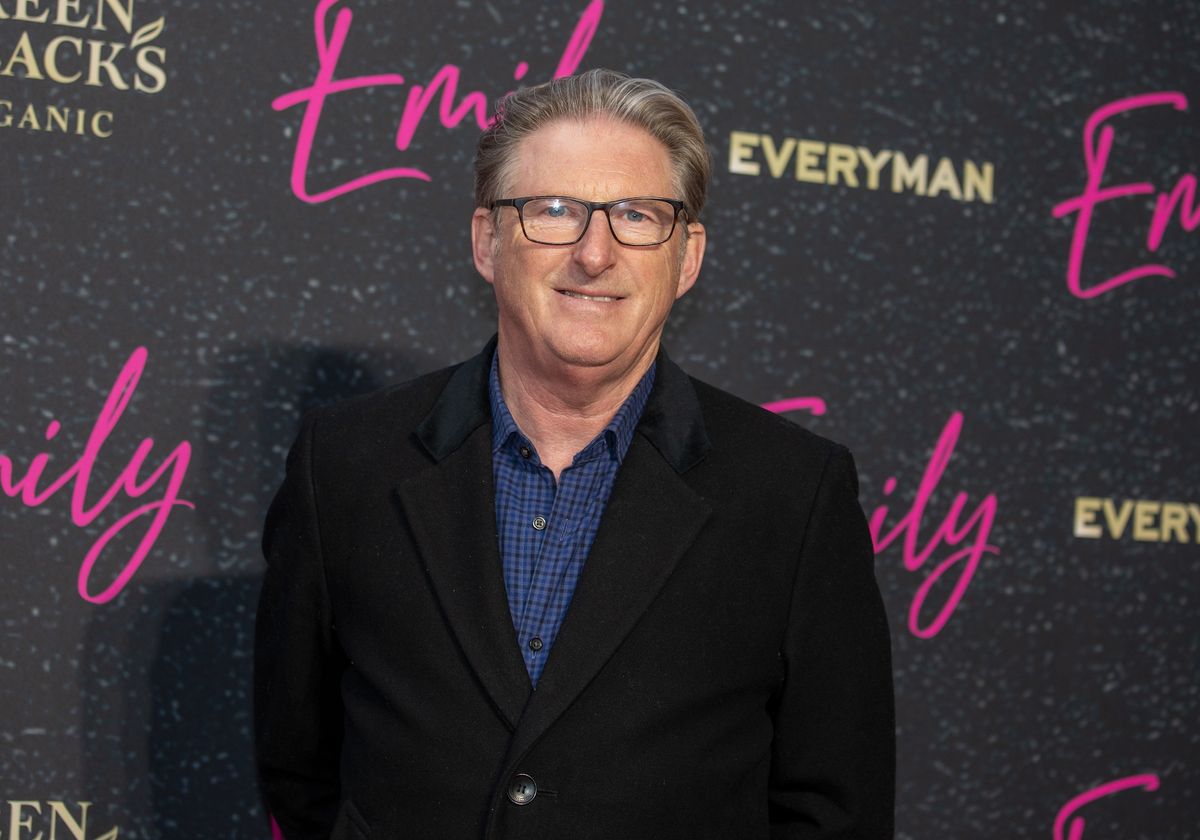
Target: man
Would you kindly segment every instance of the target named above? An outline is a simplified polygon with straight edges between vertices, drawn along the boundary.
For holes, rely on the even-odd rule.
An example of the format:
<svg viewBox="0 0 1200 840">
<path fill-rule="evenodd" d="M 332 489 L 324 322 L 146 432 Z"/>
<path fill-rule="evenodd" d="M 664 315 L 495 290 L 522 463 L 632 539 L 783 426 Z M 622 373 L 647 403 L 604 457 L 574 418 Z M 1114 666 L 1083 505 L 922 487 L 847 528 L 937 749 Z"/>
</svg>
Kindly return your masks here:
<svg viewBox="0 0 1200 840">
<path fill-rule="evenodd" d="M 306 417 L 265 530 L 267 572 L 258 617 L 256 661 L 257 755 L 267 803 L 287 838 L 647 838 L 885 838 L 892 833 L 894 742 L 889 638 L 851 460 L 845 449 L 685 375 L 659 347 L 669 308 L 697 279 L 707 238 L 700 221 L 710 169 L 702 135 L 692 110 L 661 84 L 594 71 L 512 94 L 479 142 L 472 235 L 475 264 L 499 302 L 498 337 L 469 362 Z"/>
</svg>

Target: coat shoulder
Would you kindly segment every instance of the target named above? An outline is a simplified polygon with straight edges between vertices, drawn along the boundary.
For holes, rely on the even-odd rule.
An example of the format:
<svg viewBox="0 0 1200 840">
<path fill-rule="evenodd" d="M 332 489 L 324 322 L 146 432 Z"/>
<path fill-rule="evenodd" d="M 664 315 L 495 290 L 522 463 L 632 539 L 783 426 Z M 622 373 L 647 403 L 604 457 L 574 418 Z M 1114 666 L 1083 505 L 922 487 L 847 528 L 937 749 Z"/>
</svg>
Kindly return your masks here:
<svg viewBox="0 0 1200 840">
<path fill-rule="evenodd" d="M 430 412 L 458 365 L 454 365 L 399 383 L 312 409 L 306 414 L 302 425 L 301 436 L 308 430 L 319 461 L 336 474 L 358 470 L 373 470 L 385 464 L 396 464 L 398 459 L 410 468 L 426 462 L 424 450 L 416 439 L 415 429 Z"/>
<path fill-rule="evenodd" d="M 727 488 L 740 487 L 747 492 L 753 490 L 757 498 L 784 497 L 803 500 L 812 499 L 823 482 L 836 476 L 846 476 L 854 493 L 858 492 L 857 472 L 852 454 L 844 445 L 814 432 L 786 418 L 702 381 L 691 378 L 711 447 L 702 463 L 708 479 L 722 485 L 722 492 L 728 492 Z"/>
<path fill-rule="evenodd" d="M 756 452 L 775 458 L 782 456 L 823 462 L 836 453 L 847 451 L 843 445 L 813 432 L 801 425 L 694 377 L 689 377 L 694 388 L 703 414 L 706 429 L 715 451 L 734 448 L 744 457 Z"/>
</svg>

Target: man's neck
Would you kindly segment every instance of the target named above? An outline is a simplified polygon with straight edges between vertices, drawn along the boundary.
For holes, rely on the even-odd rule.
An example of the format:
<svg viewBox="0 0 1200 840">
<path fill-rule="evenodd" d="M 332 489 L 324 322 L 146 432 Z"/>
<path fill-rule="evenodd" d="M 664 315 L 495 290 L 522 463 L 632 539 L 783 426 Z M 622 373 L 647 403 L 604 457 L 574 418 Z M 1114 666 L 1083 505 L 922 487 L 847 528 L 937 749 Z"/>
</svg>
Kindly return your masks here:
<svg viewBox="0 0 1200 840">
<path fill-rule="evenodd" d="M 648 348 L 648 352 L 623 369 L 610 369 L 568 366 L 548 372 L 534 371 L 506 357 L 502 345 L 497 348 L 501 391 L 506 405 L 518 427 L 533 443 L 543 464 L 551 470 L 557 480 L 562 470 L 571 464 L 573 457 L 589 443 L 606 427 L 635 388 L 654 360 L 657 347 Z"/>
</svg>

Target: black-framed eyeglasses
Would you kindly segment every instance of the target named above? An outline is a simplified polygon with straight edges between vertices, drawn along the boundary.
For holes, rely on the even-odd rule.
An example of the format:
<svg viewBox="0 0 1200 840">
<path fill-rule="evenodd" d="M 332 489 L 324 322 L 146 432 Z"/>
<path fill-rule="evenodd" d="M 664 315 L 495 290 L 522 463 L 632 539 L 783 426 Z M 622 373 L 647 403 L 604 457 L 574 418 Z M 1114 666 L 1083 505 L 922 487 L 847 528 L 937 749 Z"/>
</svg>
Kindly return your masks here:
<svg viewBox="0 0 1200 840">
<path fill-rule="evenodd" d="M 530 242 L 549 245 L 571 245 L 580 241 L 586 232 L 593 213 L 599 210 L 605 213 L 611 233 L 617 242 L 629 246 L 653 246 L 668 241 L 673 234 L 679 214 L 686 211 L 682 200 L 654 197 L 635 197 L 606 202 L 592 202 L 565 196 L 532 196 L 495 200 L 491 207 L 511 206 L 517 209 L 523 233 Z"/>
</svg>

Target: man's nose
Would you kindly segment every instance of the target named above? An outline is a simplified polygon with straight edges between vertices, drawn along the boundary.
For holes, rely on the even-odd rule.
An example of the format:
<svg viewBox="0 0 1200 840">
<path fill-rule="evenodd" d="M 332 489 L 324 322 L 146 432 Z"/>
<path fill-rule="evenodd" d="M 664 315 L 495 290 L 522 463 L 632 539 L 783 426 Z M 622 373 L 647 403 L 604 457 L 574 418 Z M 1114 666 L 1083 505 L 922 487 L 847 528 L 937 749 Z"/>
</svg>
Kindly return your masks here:
<svg viewBox="0 0 1200 840">
<path fill-rule="evenodd" d="M 588 226 L 583 236 L 575 246 L 574 258 L 589 274 L 595 276 L 610 266 L 615 258 L 616 251 L 619 246 L 612 234 L 605 211 L 597 209 L 591 213 Z"/>
</svg>

